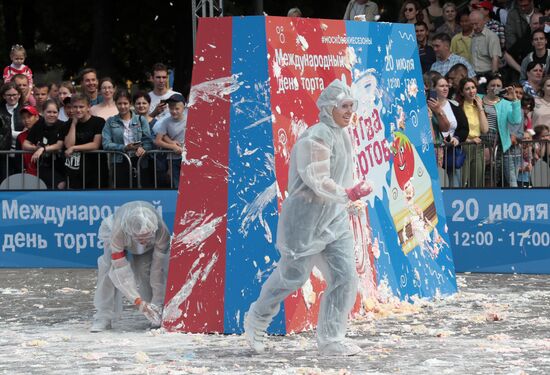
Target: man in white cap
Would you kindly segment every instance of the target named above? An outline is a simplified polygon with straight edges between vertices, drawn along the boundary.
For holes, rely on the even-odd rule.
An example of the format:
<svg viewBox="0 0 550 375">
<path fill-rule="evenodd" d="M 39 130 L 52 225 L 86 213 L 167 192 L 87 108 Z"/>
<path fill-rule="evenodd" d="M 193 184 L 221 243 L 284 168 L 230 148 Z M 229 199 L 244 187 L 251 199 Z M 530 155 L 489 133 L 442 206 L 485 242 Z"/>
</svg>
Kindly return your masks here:
<svg viewBox="0 0 550 375">
<path fill-rule="evenodd" d="M 279 219 L 276 246 L 281 256 L 276 268 L 264 284 L 258 300 L 251 305 L 244 321 L 245 337 L 255 352 L 265 352 L 265 332 L 274 316 L 278 313 L 282 301 L 306 282 L 314 265 L 320 269 L 327 283 L 327 287 L 323 294 L 318 319 L 317 337 L 318 349 L 322 355 L 353 355 L 362 351 L 357 345 L 345 340 L 348 316 L 356 299 L 358 278 L 356 269 L 353 238 L 350 228 L 347 207 L 372 192 L 372 187 L 364 180 L 354 184 L 353 177 L 354 162 L 352 145 L 347 129 L 357 105 L 357 100 L 353 98 L 349 87 L 340 80 L 334 80 L 319 96 L 317 105 L 320 110 L 320 122 L 306 130 L 297 141 L 292 150 L 289 169 L 288 196 L 284 201 Z"/>
<path fill-rule="evenodd" d="M 103 242 L 104 254 L 98 258 L 98 278 L 94 301 L 97 310 L 90 332 L 98 332 L 110 329 L 112 321 L 117 318 L 121 310 L 121 293 L 137 307 L 151 323 L 152 328 L 160 327 L 167 274 L 169 255 L 170 234 L 161 216 L 150 203 L 142 201 L 134 201 L 123 205 L 112 215 L 104 219 L 99 230 L 99 238 Z"/>
</svg>

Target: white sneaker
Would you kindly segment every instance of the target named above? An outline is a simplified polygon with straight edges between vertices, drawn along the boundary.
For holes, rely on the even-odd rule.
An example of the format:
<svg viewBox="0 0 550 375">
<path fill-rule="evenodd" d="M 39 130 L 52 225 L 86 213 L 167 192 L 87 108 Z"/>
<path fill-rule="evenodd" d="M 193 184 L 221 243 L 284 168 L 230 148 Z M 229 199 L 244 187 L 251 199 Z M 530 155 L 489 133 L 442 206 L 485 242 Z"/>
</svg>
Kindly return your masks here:
<svg viewBox="0 0 550 375">
<path fill-rule="evenodd" d="M 111 324 L 111 320 L 107 319 L 95 319 L 92 324 L 92 325 L 89 331 L 94 333 L 97 332 L 101 332 L 106 330 L 110 330 L 112 328 Z"/>
<path fill-rule="evenodd" d="M 332 342 L 327 344 L 319 349 L 320 354 L 326 356 L 352 356 L 362 352 L 362 349 L 354 343 L 347 341 L 340 341 L 338 342 Z"/>
<path fill-rule="evenodd" d="M 249 318 L 248 320 L 248 315 L 245 315 L 244 322 L 244 335 L 250 347 L 257 353 L 262 353 L 266 351 L 266 343 L 265 332 L 259 329 L 257 329 L 251 324 Z"/>
</svg>

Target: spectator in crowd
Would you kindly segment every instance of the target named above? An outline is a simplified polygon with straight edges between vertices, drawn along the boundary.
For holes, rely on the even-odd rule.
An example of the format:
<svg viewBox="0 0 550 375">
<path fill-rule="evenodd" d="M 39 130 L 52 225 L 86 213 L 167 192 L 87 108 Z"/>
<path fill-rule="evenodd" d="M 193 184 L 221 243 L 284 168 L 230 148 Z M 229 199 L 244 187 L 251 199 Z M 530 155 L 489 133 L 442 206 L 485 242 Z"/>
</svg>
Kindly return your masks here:
<svg viewBox="0 0 550 375">
<path fill-rule="evenodd" d="M 14 82 L 4 83 L 0 89 L 0 95 L 1 99 L 0 104 L 0 120 L 4 124 L 10 124 L 11 132 L 10 150 L 15 150 L 17 137 L 24 129 L 24 126 L 21 120 L 19 110 L 22 106 L 21 101 L 21 92 L 17 87 Z M 7 173 L 10 174 L 16 173 L 20 168 L 19 158 L 15 158 L 15 155 L 10 155 L 8 161 L 8 169 Z"/>
<path fill-rule="evenodd" d="M 152 153 L 150 159 L 155 175 L 150 177 L 154 179 L 154 180 L 152 185 L 156 187 L 168 188 L 171 184 L 171 180 L 169 177 L 169 169 L 166 154 L 162 153 Z M 148 93 L 139 90 L 133 97 L 134 107 L 137 114 L 144 117 L 149 124 L 152 139 L 156 139 L 156 135 L 153 130 L 158 119 L 152 117 L 149 113 L 150 103 L 151 100 Z"/>
<path fill-rule="evenodd" d="M 541 125 L 550 125 L 550 76 L 545 76 L 541 82 L 541 86 L 539 90 L 539 95 L 533 99 L 535 103 L 532 116 L 532 123 L 534 127 Z"/>
<path fill-rule="evenodd" d="M 436 59 L 434 50 L 428 43 L 429 35 L 428 26 L 422 21 L 415 24 L 415 28 L 418 46 L 419 55 L 422 69 L 422 72 L 425 73 L 430 70 L 431 65 L 435 62 Z"/>
<path fill-rule="evenodd" d="M 62 121 L 68 121 L 68 116 L 66 112 L 66 103 L 65 99 L 70 97 L 77 92 L 76 91 L 71 81 L 63 81 L 59 86 L 58 93 L 59 103 L 60 101 L 59 119 Z"/>
<path fill-rule="evenodd" d="M 287 12 L 287 17 L 302 17 L 302 13 L 300 9 L 296 7 L 289 9 L 288 14 Z"/>
<path fill-rule="evenodd" d="M 81 79 L 80 83 L 81 85 L 82 93 L 88 97 L 90 106 L 93 106 L 102 102 L 103 98 L 98 92 L 98 84 L 97 71 L 92 68 L 87 68 L 82 71 L 80 75 Z"/>
<path fill-rule="evenodd" d="M 56 82 L 51 82 L 48 86 L 48 95 L 49 99 L 58 100 L 59 88 L 59 84 Z"/>
<path fill-rule="evenodd" d="M 151 116 L 149 112 L 151 100 L 149 94 L 144 91 L 139 91 L 134 94 L 132 99 L 133 101 L 135 110 L 138 115 L 145 117 L 145 118 L 149 125 L 152 132 L 152 129 L 157 120 Z"/>
<path fill-rule="evenodd" d="M 461 100 L 461 105 L 468 121 L 469 131 L 463 148 L 466 154 L 466 160 L 463 167 L 462 176 L 462 186 L 467 187 L 483 187 L 484 183 L 484 154 L 482 142 L 480 136 L 487 133 L 488 129 L 488 124 L 486 115 L 484 111 L 482 99 L 477 94 L 477 81 L 471 78 L 463 78 L 459 84 L 459 89 Z"/>
<path fill-rule="evenodd" d="M 472 55 L 472 65 L 478 77 L 486 77 L 498 72 L 499 68 L 499 61 L 502 54 L 498 37 L 494 32 L 485 27 L 485 19 L 483 14 L 479 10 L 475 10 L 470 13 L 470 18 L 473 28 L 473 32 L 471 49 Z"/>
<path fill-rule="evenodd" d="M 512 8 L 508 13 L 508 15 L 505 29 L 506 51 L 518 62 L 522 61 L 525 56 L 529 53 L 530 47 L 531 32 L 530 25 L 530 19 L 535 10 L 533 0 L 517 0 L 517 6 Z"/>
<path fill-rule="evenodd" d="M 15 150 L 15 141 L 20 132 L 24 130 L 24 126 L 21 121 L 19 114 L 19 109 L 21 105 L 21 97 L 22 97 L 20 89 L 16 86 L 14 82 L 10 82 L 3 85 L 0 89 L 1 100 L 0 105 L 0 116 L 4 123 L 10 124 L 12 137 L 11 144 L 11 148 Z"/>
<path fill-rule="evenodd" d="M 527 64 L 526 69 L 527 80 L 523 81 L 523 89 L 526 94 L 535 97 L 537 96 L 541 86 L 540 86 L 544 73 L 542 65 L 543 64 L 533 61 Z"/>
<path fill-rule="evenodd" d="M 492 15 L 493 6 L 490 1 L 485 0 L 480 2 L 474 8 L 483 14 L 485 22 L 485 27 L 494 32 L 499 39 L 502 56 L 499 62 L 500 71 L 503 75 L 503 79 L 506 78 L 505 81 L 508 82 L 514 81 L 518 79 L 518 73 L 520 70 L 520 64 L 521 60 L 516 61 L 512 55 L 506 50 L 506 36 L 504 28 L 504 24 L 491 17 Z"/>
<path fill-rule="evenodd" d="M 505 50 L 506 46 L 505 41 L 505 36 L 504 25 L 495 19 L 491 18 L 492 10 L 493 6 L 490 1 L 485 0 L 474 6 L 475 10 L 480 12 L 482 14 L 485 25 L 487 28 L 495 33 L 499 39 L 501 49 Z"/>
<path fill-rule="evenodd" d="M 378 4 L 369 0 L 350 0 L 346 8 L 343 20 L 354 20 L 358 15 L 361 20 L 370 21 L 376 21 L 379 14 Z"/>
<path fill-rule="evenodd" d="M 529 24 L 531 32 L 531 33 L 537 30 L 543 30 L 544 32 L 544 23 L 540 23 L 540 18 L 544 16 L 542 12 L 535 11 L 531 16 Z"/>
<path fill-rule="evenodd" d="M 522 151 L 522 160 L 520 169 L 518 173 L 517 181 L 519 187 L 526 188 L 532 188 L 531 179 L 531 172 L 533 168 L 533 152 L 534 152 L 532 140 L 533 140 L 531 133 L 526 131 L 523 136 L 521 147 Z"/>
<path fill-rule="evenodd" d="M 463 11 L 459 16 L 459 21 L 462 31 L 453 37 L 451 41 L 450 49 L 451 53 L 462 57 L 470 63 L 472 63 L 471 45 L 473 33 L 473 28 L 472 24 L 470 20 L 469 13 Z"/>
<path fill-rule="evenodd" d="M 65 189 L 65 175 L 63 166 L 64 160 L 60 153 L 63 148 L 63 123 L 58 120 L 58 106 L 56 100 L 48 99 L 44 104 L 44 117 L 41 117 L 31 129 L 26 139 L 23 143 L 23 149 L 27 151 L 33 151 L 32 157 L 32 161 L 38 164 L 38 175 L 50 189 Z"/>
<path fill-rule="evenodd" d="M 514 89 L 515 98 L 518 100 L 522 100 L 523 98 L 524 97 L 528 97 L 526 96 L 533 98 L 529 95 L 525 95 L 525 93 L 523 89 L 523 85 L 521 83 L 517 82 L 513 82 L 510 84 Z M 513 100 L 513 99 L 507 96 L 507 94 L 505 94 L 505 98 L 509 100 Z"/>
<path fill-rule="evenodd" d="M 48 99 L 49 89 L 47 84 L 42 82 L 37 82 L 39 83 L 34 84 L 33 90 L 33 95 L 36 101 L 36 107 L 41 114 L 42 114 L 43 110 L 43 106 L 47 99 Z"/>
<path fill-rule="evenodd" d="M 153 66 L 153 73 L 152 77 L 154 89 L 148 93 L 151 99 L 150 110 L 150 115 L 158 120 L 164 117 L 168 117 L 170 114 L 166 101 L 170 97 L 175 94 L 181 94 L 170 89 L 168 85 L 168 68 L 163 63 L 158 63 Z"/>
<path fill-rule="evenodd" d="M 518 124 L 522 124 L 523 120 L 520 101 L 517 100 L 513 86 L 506 87 L 507 96 L 509 100 L 501 98 L 503 87 L 502 79 L 500 74 L 496 74 L 488 78 L 487 85 L 487 93 L 483 98 L 484 110 L 486 114 L 488 122 L 488 132 L 480 136 L 487 151 L 485 156 L 487 161 L 495 168 L 491 175 L 496 179 L 492 182 L 497 183 L 500 178 L 500 171 L 504 162 L 504 173 L 510 187 L 515 185 L 511 182 L 513 172 L 512 167 L 513 155 L 507 153 L 512 146 L 511 127 Z M 497 160 L 492 160 L 490 156 L 497 146 L 503 151 L 497 155 Z"/>
<path fill-rule="evenodd" d="M 550 55 L 549 53 L 550 49 L 547 48 L 547 40 L 545 35 L 542 30 L 535 30 L 531 36 L 531 44 L 533 47 L 533 51 L 528 54 L 523 60 L 521 64 L 520 80 L 527 80 L 527 66 L 530 62 L 534 61 L 542 65 L 543 69 L 543 72 L 547 72 L 550 65 Z"/>
<path fill-rule="evenodd" d="M 440 33 L 445 33 L 452 38 L 463 30 L 461 27 L 456 21 L 457 17 L 457 12 L 455 3 L 448 2 L 443 5 L 443 15 L 445 22 L 435 30 L 436 35 Z"/>
<path fill-rule="evenodd" d="M 0 114 L 0 152 L 5 151 L 9 151 L 12 146 L 12 133 L 11 118 L 7 118 L 6 116 Z M 0 153 L 0 184 L 8 175 L 8 168 L 6 167 L 8 155 Z M 3 103 L 0 102 L 0 106 L 4 107 Z"/>
<path fill-rule="evenodd" d="M 94 299 L 94 305 L 97 310 L 90 332 L 101 332 L 112 328 L 112 321 L 118 317 L 122 309 L 121 293 L 144 314 L 151 323 L 151 328 L 160 328 L 168 267 L 170 239 L 170 233 L 161 216 L 150 203 L 142 201 L 134 201 L 123 204 L 114 214 L 104 219 L 100 226 L 98 236 L 103 244 L 103 255 L 98 258 L 98 272 L 97 283 Z"/>
<path fill-rule="evenodd" d="M 32 93 L 31 88 L 29 84 L 29 80 L 27 76 L 22 74 L 16 74 L 12 79 L 21 92 L 22 94 L 22 101 L 23 105 L 27 105 L 36 106 L 36 101 Z"/>
<path fill-rule="evenodd" d="M 468 77 L 468 71 L 465 65 L 461 64 L 455 64 L 448 72 L 445 76 L 450 86 L 449 93 L 449 99 L 456 99 L 457 96 L 459 96 L 461 91 L 459 87 L 461 80 Z"/>
<path fill-rule="evenodd" d="M 38 110 L 34 107 L 26 105 L 22 107 L 19 112 L 20 112 L 21 120 L 25 128 L 17 137 L 16 142 L 16 150 L 24 150 L 23 146 L 31 130 L 38 121 L 40 117 Z M 22 156 L 23 163 L 22 164 L 23 170 L 19 171 L 25 173 L 37 176 L 37 168 L 36 159 L 32 156 L 35 156 L 27 153 Z"/>
<path fill-rule="evenodd" d="M 510 5 L 511 1 L 507 0 L 493 0 L 494 5 L 493 7 L 494 19 L 499 22 L 503 25 L 506 25 L 507 21 L 508 11 L 509 13 Z"/>
<path fill-rule="evenodd" d="M 439 123 L 440 117 L 444 117 L 449 124 L 448 130 L 442 131 L 438 138 L 442 140 L 443 144 L 447 150 L 447 158 L 449 160 L 448 153 L 452 153 L 457 146 L 466 140 L 469 131 L 468 122 L 463 110 L 456 102 L 447 99 L 449 92 L 449 85 L 446 79 L 441 76 L 434 76 L 432 83 L 437 97 L 441 112 L 432 117 L 433 128 L 439 131 L 440 127 Z M 446 167 L 446 172 L 452 187 L 461 187 L 461 176 L 460 169 L 455 168 L 453 164 Z"/>
<path fill-rule="evenodd" d="M 117 107 L 113 98 L 116 88 L 116 87 L 113 81 L 110 77 L 105 77 L 100 80 L 100 89 L 101 95 L 103 99 L 100 103 L 95 105 L 91 107 L 90 113 L 94 116 L 100 117 L 106 120 L 112 116 L 116 115 L 118 112 Z"/>
<path fill-rule="evenodd" d="M 537 142 L 534 144 L 535 150 L 535 156 L 537 159 L 541 159 L 548 163 L 550 152 L 550 125 L 541 125 L 543 124 L 534 127 L 535 134 L 532 139 Z"/>
<path fill-rule="evenodd" d="M 429 4 L 423 11 L 423 16 L 424 20 L 428 26 L 429 31 L 432 32 L 439 27 L 444 23 L 443 10 L 440 4 L 440 0 L 428 0 Z"/>
<path fill-rule="evenodd" d="M 187 110 L 184 97 L 180 94 L 174 94 L 166 100 L 169 107 L 170 116 L 163 118 L 154 125 L 155 141 L 156 146 L 162 148 L 172 150 L 173 154 L 167 155 L 171 165 L 170 171 L 172 187 L 178 188 L 179 184 L 180 170 L 185 137 L 187 114 Z"/>
<path fill-rule="evenodd" d="M 435 146 L 435 154 L 438 167 L 442 167 L 444 156 L 444 151 L 442 147 L 443 143 L 441 132 L 449 130 L 450 125 L 445 113 L 441 110 L 441 106 L 438 100 L 433 83 L 438 81 L 442 76 L 438 72 L 430 71 L 423 75 L 424 90 L 428 99 L 427 102 L 429 119 L 431 124 L 433 142 Z"/>
<path fill-rule="evenodd" d="M 31 88 L 33 84 L 33 75 L 32 71 L 29 67 L 24 64 L 26 57 L 27 57 L 25 48 L 21 45 L 17 44 L 11 47 L 10 54 L 10 59 L 12 63 L 4 68 L 3 75 L 4 83 L 10 82 L 16 75 L 21 74 L 25 75 L 28 79 L 29 85 Z"/>
<path fill-rule="evenodd" d="M 532 116 L 535 105 L 535 101 L 533 97 L 529 96 L 525 96 L 520 98 L 518 97 L 520 101 L 523 114 L 523 118 L 524 130 L 528 132 L 532 135 L 534 135 L 532 119 Z"/>
<path fill-rule="evenodd" d="M 66 161 L 66 174 L 68 178 L 68 189 L 80 189 L 104 187 L 101 176 L 107 175 L 107 168 L 104 161 L 105 159 L 93 154 L 86 154 L 87 151 L 100 150 L 102 141 L 102 132 L 105 122 L 102 118 L 90 115 L 90 102 L 88 97 L 83 94 L 76 94 L 71 97 L 71 102 L 74 112 L 74 116 L 67 134 L 64 140 Z"/>
<path fill-rule="evenodd" d="M 147 160 L 143 160 L 138 166 L 138 159 L 145 154 L 145 152 L 152 149 L 152 142 L 149 125 L 145 117 L 131 112 L 131 97 L 127 90 L 118 89 L 114 97 L 115 104 L 118 110 L 118 114 L 108 118 L 103 129 L 102 136 L 102 142 L 104 150 L 125 152 L 130 157 L 131 165 L 120 155 L 115 154 L 112 158 L 113 164 L 113 181 L 112 185 L 116 188 L 123 188 L 138 187 L 136 171 L 140 168 L 141 183 L 145 186 L 149 186 L 149 181 L 148 177 L 151 172 L 149 170 Z"/>
<path fill-rule="evenodd" d="M 431 70 L 436 71 L 444 76 L 448 73 L 452 66 L 459 63 L 467 67 L 468 71 L 468 77 L 473 77 L 476 75 L 474 69 L 467 60 L 460 56 L 451 53 L 450 48 L 451 38 L 445 33 L 435 34 L 432 42 L 432 46 L 436 55 L 436 61 L 432 65 Z"/>
<path fill-rule="evenodd" d="M 400 11 L 399 22 L 402 23 L 408 23 L 415 24 L 418 22 L 423 21 L 422 9 L 419 3 L 415 0 L 406 0 L 403 4 Z"/>
</svg>

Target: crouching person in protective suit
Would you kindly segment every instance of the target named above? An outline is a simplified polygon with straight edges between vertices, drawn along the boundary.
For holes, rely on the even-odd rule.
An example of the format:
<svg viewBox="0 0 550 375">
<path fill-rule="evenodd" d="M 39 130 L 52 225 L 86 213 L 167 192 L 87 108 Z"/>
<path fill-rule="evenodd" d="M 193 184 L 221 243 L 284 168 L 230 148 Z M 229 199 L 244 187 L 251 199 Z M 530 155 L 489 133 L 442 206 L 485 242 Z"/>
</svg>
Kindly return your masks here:
<svg viewBox="0 0 550 375">
<path fill-rule="evenodd" d="M 170 235 L 166 225 L 159 214 L 151 204 L 143 201 L 135 201 L 124 204 L 112 215 L 104 219 L 99 230 L 99 237 L 104 243 L 104 254 L 98 258 L 98 275 L 97 286 L 94 298 L 94 304 L 97 310 L 90 332 L 98 332 L 110 329 L 112 321 L 117 318 L 122 309 L 122 295 L 129 299 L 150 322 L 153 328 L 160 328 L 165 291 L 169 254 Z"/>
</svg>

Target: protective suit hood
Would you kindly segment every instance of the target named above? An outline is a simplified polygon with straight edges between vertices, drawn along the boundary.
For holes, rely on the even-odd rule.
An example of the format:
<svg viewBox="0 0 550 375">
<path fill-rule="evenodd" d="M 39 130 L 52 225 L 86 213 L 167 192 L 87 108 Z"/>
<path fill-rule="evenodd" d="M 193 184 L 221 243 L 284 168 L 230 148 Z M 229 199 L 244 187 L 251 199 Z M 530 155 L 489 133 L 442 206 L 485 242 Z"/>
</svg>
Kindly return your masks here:
<svg viewBox="0 0 550 375">
<path fill-rule="evenodd" d="M 352 95 L 350 87 L 346 83 L 339 79 L 335 79 L 322 91 L 317 101 L 317 105 L 320 111 L 319 117 L 320 121 L 332 127 L 341 128 L 334 121 L 332 114 L 333 109 L 342 101 L 347 99 L 351 100 L 355 100 Z"/>
</svg>

